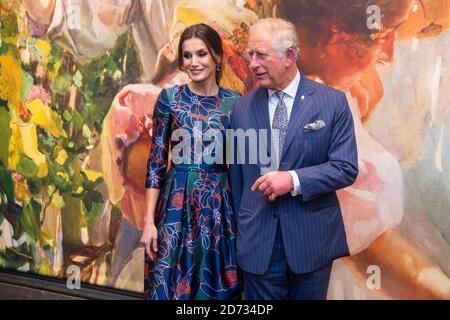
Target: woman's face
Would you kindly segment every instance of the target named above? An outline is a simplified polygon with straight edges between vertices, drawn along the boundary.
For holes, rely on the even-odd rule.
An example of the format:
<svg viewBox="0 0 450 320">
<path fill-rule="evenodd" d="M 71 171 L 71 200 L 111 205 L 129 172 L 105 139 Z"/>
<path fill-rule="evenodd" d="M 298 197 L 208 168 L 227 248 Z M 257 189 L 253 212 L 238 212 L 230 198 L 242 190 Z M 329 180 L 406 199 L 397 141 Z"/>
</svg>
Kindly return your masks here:
<svg viewBox="0 0 450 320">
<path fill-rule="evenodd" d="M 394 46 L 397 28 L 406 21 L 413 1 L 405 2 L 405 5 L 397 11 L 395 17 L 387 18 L 383 17 L 386 28 L 369 39 L 364 35 L 357 35 L 344 33 L 338 31 L 332 35 L 329 42 L 324 45 L 319 43 L 315 48 L 304 48 L 304 54 L 300 53 L 300 68 L 305 69 L 307 74 L 314 74 L 320 78 L 329 85 L 342 90 L 348 89 L 363 77 L 365 73 L 374 68 L 376 64 L 380 64 L 384 65 L 392 62 L 394 55 Z"/>
<path fill-rule="evenodd" d="M 217 58 L 214 57 L 206 45 L 204 41 L 198 38 L 190 38 L 192 39 L 185 40 L 182 45 L 182 64 L 183 68 L 193 82 L 200 83 L 206 82 L 212 80 L 215 82 L 216 72 L 216 62 Z"/>
</svg>

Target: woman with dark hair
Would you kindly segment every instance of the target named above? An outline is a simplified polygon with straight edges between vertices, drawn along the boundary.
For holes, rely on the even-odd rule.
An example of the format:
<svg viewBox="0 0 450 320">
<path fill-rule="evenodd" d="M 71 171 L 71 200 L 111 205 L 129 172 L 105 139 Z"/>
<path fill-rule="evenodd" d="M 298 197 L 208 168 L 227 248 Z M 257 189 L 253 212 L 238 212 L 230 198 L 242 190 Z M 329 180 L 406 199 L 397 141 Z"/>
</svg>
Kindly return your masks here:
<svg viewBox="0 0 450 320">
<path fill-rule="evenodd" d="M 151 299 L 239 299 L 241 293 L 235 254 L 235 232 L 231 193 L 229 185 L 224 149 L 225 130 L 230 127 L 229 118 L 237 93 L 219 86 L 222 71 L 223 53 L 221 37 L 214 29 L 204 23 L 188 27 L 181 35 L 178 47 L 178 68 L 189 75 L 189 83 L 162 90 L 155 105 L 153 135 L 146 179 L 146 213 L 143 234 L 141 239 L 147 254 L 145 289 L 145 297 Z M 169 149 L 171 145 L 171 157 L 169 166 Z"/>
</svg>

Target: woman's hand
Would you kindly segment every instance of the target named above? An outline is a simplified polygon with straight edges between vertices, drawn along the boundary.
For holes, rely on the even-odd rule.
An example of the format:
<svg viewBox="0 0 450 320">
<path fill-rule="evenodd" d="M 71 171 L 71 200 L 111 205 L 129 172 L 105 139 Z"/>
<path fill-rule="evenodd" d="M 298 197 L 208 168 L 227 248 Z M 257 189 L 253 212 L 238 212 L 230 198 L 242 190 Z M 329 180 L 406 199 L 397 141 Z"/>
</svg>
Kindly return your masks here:
<svg viewBox="0 0 450 320">
<path fill-rule="evenodd" d="M 157 234 L 157 230 L 154 224 L 149 226 L 145 226 L 143 232 L 141 239 L 141 242 L 144 246 L 147 254 L 150 258 L 151 260 L 155 260 L 158 251 Z"/>
</svg>

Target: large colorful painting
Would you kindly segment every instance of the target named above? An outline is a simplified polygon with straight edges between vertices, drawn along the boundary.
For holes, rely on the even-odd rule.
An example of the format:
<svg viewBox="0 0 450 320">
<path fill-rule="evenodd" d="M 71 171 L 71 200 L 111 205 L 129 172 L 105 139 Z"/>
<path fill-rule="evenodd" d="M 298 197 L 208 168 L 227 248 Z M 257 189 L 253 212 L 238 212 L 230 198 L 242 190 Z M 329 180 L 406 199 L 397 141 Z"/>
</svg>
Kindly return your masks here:
<svg viewBox="0 0 450 320">
<path fill-rule="evenodd" d="M 353 113 L 357 138 L 360 172 L 355 184 L 338 192 L 351 256 L 334 262 L 328 299 L 450 299 L 450 161 L 450 91 L 445 89 L 450 79 L 450 2 L 446 0 L 247 0 L 119 0 L 0 0 L 0 268 L 66 279 L 79 269 L 81 282 L 139 292 L 143 291 L 144 251 L 140 245 L 145 203 L 145 176 L 151 136 L 153 104 L 161 88 L 188 81 L 187 76 L 177 69 L 176 52 L 180 32 L 190 24 L 205 22 L 217 29 L 223 37 L 226 60 L 222 85 L 244 94 L 256 86 L 245 49 L 248 27 L 261 17 L 277 16 L 290 20 L 296 25 L 300 41 L 299 69 L 310 78 L 346 92 Z"/>
</svg>

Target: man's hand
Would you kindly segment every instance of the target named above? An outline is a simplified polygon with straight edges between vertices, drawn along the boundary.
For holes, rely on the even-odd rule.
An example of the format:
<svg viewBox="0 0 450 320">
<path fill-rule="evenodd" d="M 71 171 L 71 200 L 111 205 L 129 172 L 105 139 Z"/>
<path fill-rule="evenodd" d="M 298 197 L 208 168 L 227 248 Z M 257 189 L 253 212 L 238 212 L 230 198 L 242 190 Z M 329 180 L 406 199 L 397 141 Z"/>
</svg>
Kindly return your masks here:
<svg viewBox="0 0 450 320">
<path fill-rule="evenodd" d="M 287 171 L 274 171 L 268 173 L 262 177 L 258 178 L 252 187 L 252 191 L 256 191 L 258 190 L 268 197 L 270 201 L 274 201 L 278 196 L 282 196 L 292 191 L 294 187 L 291 174 Z"/>
</svg>

